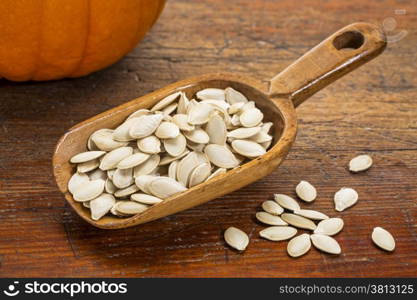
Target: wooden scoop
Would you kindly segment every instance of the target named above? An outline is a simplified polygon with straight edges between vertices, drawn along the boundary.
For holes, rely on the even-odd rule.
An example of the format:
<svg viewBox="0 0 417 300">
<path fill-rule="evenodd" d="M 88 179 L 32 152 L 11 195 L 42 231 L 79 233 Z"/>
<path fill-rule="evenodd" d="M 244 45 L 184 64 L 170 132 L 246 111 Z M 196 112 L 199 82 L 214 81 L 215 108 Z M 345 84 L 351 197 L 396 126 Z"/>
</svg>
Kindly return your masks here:
<svg viewBox="0 0 417 300">
<path fill-rule="evenodd" d="M 68 202 L 81 217 L 96 227 L 107 229 L 124 228 L 158 219 L 201 204 L 236 190 L 265 176 L 278 167 L 284 159 L 296 137 L 297 123 L 295 108 L 313 94 L 339 78 L 375 57 L 383 51 L 386 45 L 385 35 L 377 26 L 366 23 L 354 23 L 338 31 L 312 49 L 269 81 L 269 91 L 264 91 L 264 84 L 255 79 L 241 75 L 218 73 L 195 77 L 178 82 L 107 111 L 78 124 L 70 129 L 58 142 L 53 158 L 53 169 L 57 184 Z M 266 154 L 214 178 L 171 197 L 139 214 L 128 218 L 121 218 L 113 216 L 106 216 L 96 222 L 90 218 L 90 211 L 78 202 L 74 201 L 67 189 L 67 184 L 74 171 L 74 166 L 69 163 L 70 158 L 77 153 L 85 151 L 87 140 L 92 133 L 101 128 L 115 128 L 125 120 L 130 113 L 142 108 L 149 108 L 169 94 L 179 91 L 184 91 L 190 99 L 199 90 L 211 87 L 223 89 L 230 86 L 243 93 L 263 111 L 266 120 L 274 123 L 274 138 L 273 145 Z"/>
</svg>

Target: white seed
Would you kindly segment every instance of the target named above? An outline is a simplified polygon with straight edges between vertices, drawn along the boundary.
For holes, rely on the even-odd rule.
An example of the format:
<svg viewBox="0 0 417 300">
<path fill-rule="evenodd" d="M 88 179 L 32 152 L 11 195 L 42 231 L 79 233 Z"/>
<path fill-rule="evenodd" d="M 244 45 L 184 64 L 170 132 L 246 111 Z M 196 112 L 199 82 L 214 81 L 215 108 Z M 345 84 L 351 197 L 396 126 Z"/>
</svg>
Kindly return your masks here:
<svg viewBox="0 0 417 300">
<path fill-rule="evenodd" d="M 77 188 L 79 186 L 90 181 L 89 176 L 84 173 L 80 173 L 76 172 L 77 173 L 74 173 L 68 182 L 68 191 L 72 194 L 74 194 L 74 192 Z"/>
<path fill-rule="evenodd" d="M 163 143 L 164 143 L 164 147 L 167 153 L 172 156 L 178 156 L 186 150 L 186 141 L 185 137 L 181 134 L 178 134 L 178 136 L 174 138 L 169 139 L 165 139 Z"/>
<path fill-rule="evenodd" d="M 228 171 L 224 168 L 219 168 L 209 176 L 209 177 L 205 180 L 208 181 L 217 176 L 223 174 L 224 174 Z"/>
<path fill-rule="evenodd" d="M 246 157 L 252 158 L 260 156 L 266 153 L 265 149 L 260 145 L 252 141 L 244 140 L 234 140 L 232 143 L 232 148 L 238 153 Z"/>
<path fill-rule="evenodd" d="M 341 250 L 340 246 L 336 240 L 329 236 L 321 234 L 312 234 L 310 237 L 313 244 L 316 248 L 324 252 L 326 252 L 332 254 L 340 254 Z"/>
<path fill-rule="evenodd" d="M 173 178 L 171 179 L 177 180 L 176 175 L 178 165 L 179 161 L 178 160 L 171 162 L 168 168 L 168 177 Z"/>
<path fill-rule="evenodd" d="M 295 210 L 294 213 L 301 216 L 305 217 L 312 220 L 322 220 L 329 219 L 329 217 L 323 213 L 322 213 L 318 211 L 305 209 L 301 209 L 299 210 Z"/>
<path fill-rule="evenodd" d="M 206 88 L 208 89 L 200 90 L 200 91 L 196 93 L 197 98 L 202 100 L 211 99 L 216 100 L 220 100 L 225 101 L 225 91 L 221 89 L 213 88 Z"/>
<path fill-rule="evenodd" d="M 234 154 L 225 146 L 214 144 L 209 144 L 204 148 L 204 152 L 207 156 L 209 158 L 210 162 L 219 167 L 227 169 L 236 167 L 240 163 Z"/>
<path fill-rule="evenodd" d="M 151 194 L 149 187 L 150 182 L 156 178 L 158 178 L 158 176 L 150 175 L 141 175 L 135 178 L 135 183 L 139 188 L 142 191 L 148 194 Z"/>
<path fill-rule="evenodd" d="M 200 103 L 204 104 L 208 104 L 212 106 L 213 106 L 214 109 L 219 109 L 223 111 L 227 111 L 230 106 L 231 105 L 224 101 L 215 100 L 211 99 L 207 99 L 200 102 Z"/>
<path fill-rule="evenodd" d="M 158 166 L 160 161 L 160 156 L 157 154 L 155 154 L 153 155 L 143 163 L 135 167 L 134 168 L 134 176 L 135 178 L 141 175 L 147 175 L 152 173 Z"/>
<path fill-rule="evenodd" d="M 130 119 L 127 120 L 119 126 L 114 130 L 112 138 L 116 141 L 123 142 L 125 142 L 133 140 L 133 139 L 129 133 L 129 132 L 133 125 L 137 123 L 138 119 L 139 121 L 145 116 L 141 116 L 139 117 L 134 117 Z M 141 123 L 143 122 L 138 122 Z"/>
<path fill-rule="evenodd" d="M 296 193 L 300 199 L 301 199 L 307 202 L 311 202 L 315 200 L 317 196 L 317 192 L 314 186 L 309 183 L 310 182 L 304 181 L 300 181 L 300 182 L 296 187 Z"/>
<path fill-rule="evenodd" d="M 200 102 L 192 107 L 188 113 L 188 123 L 194 125 L 201 125 L 207 123 L 209 119 L 210 115 L 213 110 L 214 109 L 212 105 Z"/>
<path fill-rule="evenodd" d="M 263 118 L 263 114 L 260 110 L 256 108 L 251 108 L 253 109 L 248 109 L 243 111 L 239 118 L 241 124 L 245 127 L 254 127 L 258 125 L 262 120 Z"/>
<path fill-rule="evenodd" d="M 114 197 L 113 196 L 109 194 L 103 193 L 98 197 L 94 199 L 89 202 L 89 207 L 91 211 L 91 218 L 96 221 L 100 219 L 110 211 L 110 210 L 116 202 Z"/>
<path fill-rule="evenodd" d="M 373 162 L 371 157 L 368 155 L 359 155 L 352 159 L 349 163 L 349 170 L 352 172 L 359 172 L 364 171 L 370 168 L 371 167 Z"/>
<path fill-rule="evenodd" d="M 94 159 L 96 160 L 93 160 L 81 163 L 77 165 L 77 172 L 82 173 L 90 172 L 90 171 L 94 170 L 99 167 L 100 162 L 98 159 Z"/>
<path fill-rule="evenodd" d="M 162 111 L 164 118 L 164 120 L 169 121 L 173 120 L 171 119 L 173 118 L 169 115 L 171 114 L 177 109 L 178 105 L 177 103 L 173 103 L 163 109 Z"/>
<path fill-rule="evenodd" d="M 209 137 L 209 142 L 212 144 L 216 144 L 223 145 L 226 143 L 227 133 L 226 124 L 222 117 L 217 114 L 213 114 L 210 118 L 206 126 L 205 130 Z"/>
<path fill-rule="evenodd" d="M 117 141 L 113 139 L 114 130 L 108 129 L 101 129 L 95 132 L 90 136 L 91 140 L 98 149 L 105 151 L 111 151 L 120 147 L 122 147 L 127 146 L 128 142 L 123 142 Z"/>
<path fill-rule="evenodd" d="M 354 189 L 350 188 L 345 188 L 345 187 L 336 192 L 334 196 L 335 208 L 338 211 L 342 211 L 354 205 L 358 200 L 358 194 Z"/>
<path fill-rule="evenodd" d="M 270 214 L 266 212 L 257 212 L 255 216 L 261 222 L 265 224 L 271 225 L 275 225 L 280 226 L 288 225 L 288 223 L 286 222 L 278 216 Z"/>
<path fill-rule="evenodd" d="M 287 246 L 287 250 L 288 254 L 292 257 L 299 257 L 303 255 L 309 251 L 311 247 L 311 243 L 310 236 L 307 234 L 302 234 L 290 240 Z"/>
<path fill-rule="evenodd" d="M 238 114 L 242 111 L 241 110 L 245 104 L 244 102 L 239 102 L 232 104 L 228 109 L 228 113 L 232 115 L 234 114 Z"/>
<path fill-rule="evenodd" d="M 114 174 L 112 182 L 117 188 L 122 189 L 127 187 L 131 185 L 134 181 L 133 173 L 133 169 L 117 169 Z"/>
<path fill-rule="evenodd" d="M 301 216 L 289 213 L 283 213 L 282 215 L 281 213 L 281 218 L 286 222 L 291 225 L 295 226 L 295 227 L 304 229 L 315 230 L 316 228 L 316 226 L 314 222 L 308 219 Z"/>
<path fill-rule="evenodd" d="M 161 100 L 151 108 L 152 113 L 153 112 L 155 111 L 159 111 L 162 109 L 166 107 L 175 101 L 181 94 L 180 92 L 176 92 L 166 97 Z"/>
<path fill-rule="evenodd" d="M 266 133 L 267 134 L 268 134 L 273 125 L 273 122 L 267 122 L 263 124 L 262 127 L 262 132 Z"/>
<path fill-rule="evenodd" d="M 272 136 L 268 134 L 263 131 L 261 131 L 248 139 L 250 139 L 250 140 L 260 144 L 264 143 L 271 142 L 273 138 L 272 137 Z"/>
<path fill-rule="evenodd" d="M 195 143 L 201 144 L 205 144 L 209 142 L 209 136 L 205 131 L 200 128 L 196 128 L 195 130 L 188 132 L 184 132 L 185 137 L 189 140 Z"/>
<path fill-rule="evenodd" d="M 236 103 L 244 103 L 248 102 L 248 99 L 241 93 L 230 87 L 229 87 L 225 89 L 225 98 L 228 103 L 232 105 Z"/>
<path fill-rule="evenodd" d="M 164 199 L 187 190 L 187 188 L 185 187 L 180 183 L 168 177 L 162 177 L 162 176 L 154 179 L 149 183 L 148 187 L 151 193 L 156 196 L 162 199 Z"/>
<path fill-rule="evenodd" d="M 118 169 L 125 169 L 132 168 L 143 163 L 144 162 L 148 159 L 149 159 L 150 155 L 144 153 L 138 152 L 127 157 L 120 161 L 117 166 Z"/>
<path fill-rule="evenodd" d="M 185 186 L 188 186 L 189 179 L 192 172 L 201 162 L 197 154 L 197 152 L 191 152 L 186 156 L 178 163 L 176 176 L 177 180 Z"/>
<path fill-rule="evenodd" d="M 178 126 L 175 124 L 171 122 L 163 121 L 157 129 L 155 133 L 155 134 L 158 138 L 165 139 L 174 138 L 178 136 L 180 132 Z"/>
<path fill-rule="evenodd" d="M 105 191 L 110 194 L 114 194 L 117 190 L 117 187 L 115 186 L 110 178 L 107 178 L 105 182 Z"/>
<path fill-rule="evenodd" d="M 320 234 L 324 234 L 330 236 L 335 235 L 340 232 L 343 228 L 344 227 L 344 223 L 342 219 L 340 218 L 330 218 L 328 219 L 322 220 L 322 221 L 318 223 L 317 227 L 314 231 L 314 233 Z"/>
<path fill-rule="evenodd" d="M 188 123 L 188 115 L 184 114 L 177 114 L 173 116 L 173 118 L 172 122 L 176 124 L 179 128 L 180 130 L 185 131 L 191 131 L 195 129 L 195 126 Z"/>
<path fill-rule="evenodd" d="M 94 180 L 99 179 L 106 180 L 107 178 L 107 172 L 105 172 L 100 169 L 96 169 L 93 171 L 88 175 L 90 180 Z"/>
<path fill-rule="evenodd" d="M 262 206 L 263 210 L 273 215 L 279 215 L 283 213 L 284 211 L 284 210 L 280 205 L 273 201 L 269 200 L 264 202 L 263 201 Z"/>
<path fill-rule="evenodd" d="M 301 209 L 297 201 L 290 197 L 286 195 L 282 194 L 274 194 L 274 200 L 281 206 L 286 209 L 293 211 L 299 210 Z"/>
<path fill-rule="evenodd" d="M 72 163 L 81 163 L 89 161 L 96 159 L 100 157 L 106 153 L 105 151 L 86 151 L 88 152 L 83 152 L 76 155 L 71 158 L 70 161 Z"/>
<path fill-rule="evenodd" d="M 131 195 L 131 200 L 134 201 L 145 204 L 149 205 L 153 205 L 162 202 L 163 200 L 157 197 L 150 195 L 142 193 L 136 193 Z"/>
<path fill-rule="evenodd" d="M 271 241 L 281 241 L 289 239 L 293 237 L 297 233 L 297 229 L 294 228 L 289 226 L 273 226 L 262 230 L 259 232 L 260 236 Z"/>
<path fill-rule="evenodd" d="M 247 234 L 241 230 L 235 227 L 229 227 L 224 233 L 224 238 L 227 244 L 232 247 L 240 251 L 241 251 L 245 250 L 249 243 L 249 238 Z"/>
<path fill-rule="evenodd" d="M 232 125 L 233 126 L 238 127 L 236 126 L 241 126 L 240 119 L 239 115 L 235 114 L 236 115 L 233 115 L 230 121 Z"/>
<path fill-rule="evenodd" d="M 101 160 L 99 167 L 103 170 L 108 170 L 116 168 L 116 167 L 120 161 L 129 156 L 133 154 L 133 148 L 131 147 L 122 147 L 111 151 L 104 155 L 102 159 Z"/>
<path fill-rule="evenodd" d="M 134 139 L 139 139 L 152 135 L 159 127 L 163 118 L 163 114 L 152 114 L 148 115 L 144 115 L 137 118 L 136 117 L 136 122 L 134 122 L 129 130 L 129 136 Z"/>
<path fill-rule="evenodd" d="M 152 135 L 141 139 L 137 141 L 137 145 L 139 150 L 145 153 L 152 154 L 156 154 L 160 152 L 161 152 L 161 143 L 159 139 L 156 136 Z"/>
<path fill-rule="evenodd" d="M 205 181 L 209 176 L 211 172 L 211 169 L 209 164 L 207 163 L 203 163 L 194 168 L 194 169 L 191 173 L 189 178 L 189 182 L 188 186 L 191 187 L 192 187 L 201 183 Z"/>
<path fill-rule="evenodd" d="M 74 200 L 80 202 L 89 201 L 99 196 L 104 190 L 104 184 L 105 184 L 104 180 L 98 179 L 99 180 L 89 181 L 81 184 L 76 187 L 74 191 L 73 196 Z"/>
<path fill-rule="evenodd" d="M 139 189 L 136 184 L 132 184 L 132 185 L 123 189 L 117 190 L 114 194 L 115 197 L 122 198 L 130 195 L 137 192 Z"/>
<path fill-rule="evenodd" d="M 387 251 L 394 251 L 395 247 L 395 240 L 391 233 L 381 227 L 374 227 L 373 231 L 371 236 L 374 243 L 381 248 Z"/>
<path fill-rule="evenodd" d="M 128 116 L 127 120 L 135 117 L 139 117 L 143 115 L 147 115 L 151 113 L 150 110 L 146 109 L 139 109 Z"/>
<path fill-rule="evenodd" d="M 116 171 L 115 167 L 114 169 L 107 170 L 107 174 L 108 178 L 112 180 L 113 178 L 114 172 Z"/>
<path fill-rule="evenodd" d="M 115 204 L 115 210 L 123 215 L 134 215 L 143 212 L 148 209 L 148 206 L 134 201 L 120 201 Z"/>
<path fill-rule="evenodd" d="M 255 135 L 261 131 L 261 127 L 252 127 L 248 128 L 239 128 L 229 132 L 226 137 L 230 137 L 236 139 L 244 139 L 249 138 Z"/>
<path fill-rule="evenodd" d="M 256 108 L 255 102 L 253 101 L 247 101 L 249 102 L 245 103 L 241 110 L 241 112 L 243 112 L 247 110 Z"/>
</svg>

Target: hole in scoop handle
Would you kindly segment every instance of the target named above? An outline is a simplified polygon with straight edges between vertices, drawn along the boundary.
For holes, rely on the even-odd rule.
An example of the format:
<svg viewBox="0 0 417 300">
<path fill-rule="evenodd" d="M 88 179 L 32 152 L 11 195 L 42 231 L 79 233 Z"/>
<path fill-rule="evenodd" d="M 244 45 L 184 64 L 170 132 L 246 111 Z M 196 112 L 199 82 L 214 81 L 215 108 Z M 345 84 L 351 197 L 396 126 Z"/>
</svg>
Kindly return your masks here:
<svg viewBox="0 0 417 300">
<path fill-rule="evenodd" d="M 381 53 L 386 46 L 386 40 L 385 35 L 379 27 L 375 25 L 367 23 L 353 23 L 341 29 L 310 50 L 280 73 L 271 79 L 269 93 L 271 97 L 290 96 L 293 102 L 295 107 L 315 93 L 349 72 L 369 61 Z"/>
</svg>

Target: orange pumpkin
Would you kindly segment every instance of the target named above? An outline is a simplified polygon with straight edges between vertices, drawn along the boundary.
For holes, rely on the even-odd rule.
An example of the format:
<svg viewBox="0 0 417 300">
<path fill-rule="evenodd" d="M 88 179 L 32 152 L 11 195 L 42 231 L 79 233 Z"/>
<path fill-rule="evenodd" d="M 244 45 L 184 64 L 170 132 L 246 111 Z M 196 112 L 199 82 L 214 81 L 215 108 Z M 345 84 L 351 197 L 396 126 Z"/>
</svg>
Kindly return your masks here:
<svg viewBox="0 0 417 300">
<path fill-rule="evenodd" d="M 0 0 L 0 77 L 15 81 L 39 80 L 49 80 L 67 77 L 79 77 L 106 67 L 116 62 L 132 49 L 144 36 L 156 20 L 164 6 L 166 0 L 18 0 Z"/>
</svg>

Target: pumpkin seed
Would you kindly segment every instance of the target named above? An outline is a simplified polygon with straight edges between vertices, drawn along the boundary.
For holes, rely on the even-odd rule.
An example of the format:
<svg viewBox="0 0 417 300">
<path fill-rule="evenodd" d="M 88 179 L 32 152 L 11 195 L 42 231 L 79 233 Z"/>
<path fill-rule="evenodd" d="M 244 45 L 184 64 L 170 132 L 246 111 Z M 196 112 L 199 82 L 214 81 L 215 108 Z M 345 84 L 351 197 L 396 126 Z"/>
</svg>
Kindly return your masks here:
<svg viewBox="0 0 417 300">
<path fill-rule="evenodd" d="M 135 178 L 141 175 L 147 175 L 153 172 L 158 166 L 160 162 L 160 156 L 157 154 L 155 154 L 153 155 L 143 163 L 135 167 L 134 168 L 134 176 Z"/>
<path fill-rule="evenodd" d="M 127 120 L 115 129 L 113 133 L 113 140 L 121 142 L 127 142 L 133 140 L 133 139 L 129 133 L 130 129 L 132 128 L 134 124 L 140 124 L 142 123 L 141 119 L 146 116 L 141 116 L 139 117 L 135 117 Z"/>
<path fill-rule="evenodd" d="M 118 198 L 122 198 L 130 195 L 137 192 L 139 189 L 136 184 L 132 184 L 132 185 L 123 189 L 117 190 L 114 194 L 114 196 Z"/>
<path fill-rule="evenodd" d="M 214 110 L 215 109 L 219 109 L 223 111 L 227 111 L 230 106 L 231 105 L 224 101 L 215 100 L 211 99 L 207 99 L 200 102 L 202 104 L 207 104 L 212 106 Z"/>
<path fill-rule="evenodd" d="M 329 235 L 330 236 L 335 235 L 340 232 L 343 228 L 344 224 L 343 220 L 340 218 L 331 218 L 323 220 L 322 221 L 318 223 L 317 227 L 314 231 L 314 233 L 321 234 Z"/>
<path fill-rule="evenodd" d="M 176 176 L 177 180 L 185 186 L 188 186 L 189 179 L 192 172 L 197 166 L 201 163 L 197 155 L 197 152 L 191 152 L 178 163 Z"/>
<path fill-rule="evenodd" d="M 117 190 L 117 187 L 115 186 L 110 178 L 107 178 L 105 182 L 105 191 L 110 194 L 114 194 Z"/>
<path fill-rule="evenodd" d="M 256 134 L 252 136 L 249 138 L 250 140 L 260 144 L 270 142 L 272 141 L 272 136 L 262 131 L 261 131 Z"/>
<path fill-rule="evenodd" d="M 173 120 L 171 119 L 173 118 L 169 115 L 172 113 L 177 109 L 178 105 L 179 104 L 174 103 L 166 107 L 162 110 L 162 112 L 164 116 L 164 120 L 169 121 Z"/>
<path fill-rule="evenodd" d="M 135 177 L 135 183 L 139 188 L 142 191 L 148 194 L 151 194 L 149 187 L 150 182 L 156 178 L 158 178 L 158 176 L 152 175 L 141 175 L 137 177 Z"/>
<path fill-rule="evenodd" d="M 255 135 L 261 131 L 261 127 L 252 127 L 248 128 L 239 128 L 232 131 L 227 134 L 227 137 L 230 137 L 236 139 L 244 139 L 249 138 Z"/>
<path fill-rule="evenodd" d="M 293 237 L 297 233 L 297 229 L 294 228 L 289 226 L 273 226 L 262 230 L 259 232 L 260 236 L 271 241 L 281 241 L 289 239 Z"/>
<path fill-rule="evenodd" d="M 129 136 L 134 139 L 138 139 L 146 137 L 151 135 L 156 131 L 158 131 L 159 127 L 166 122 L 161 122 L 163 118 L 163 114 L 151 114 L 149 115 L 144 115 L 137 118 L 136 117 L 136 122 L 134 122 L 129 130 Z"/>
<path fill-rule="evenodd" d="M 100 219 L 110 211 L 110 210 L 116 202 L 115 198 L 112 195 L 104 193 L 89 202 L 89 207 L 91 211 L 91 218 L 96 221 Z"/>
<path fill-rule="evenodd" d="M 135 193 L 130 196 L 131 200 L 134 201 L 145 204 L 149 205 L 153 205 L 162 202 L 163 200 L 154 196 L 142 193 Z"/>
<path fill-rule="evenodd" d="M 249 243 L 249 238 L 247 234 L 241 230 L 235 227 L 229 227 L 224 233 L 224 238 L 227 244 L 232 247 L 239 251 L 244 251 L 248 245 Z"/>
<path fill-rule="evenodd" d="M 321 234 L 312 234 L 310 237 L 313 244 L 316 248 L 324 252 L 332 254 L 340 254 L 341 250 L 340 246 L 336 240 L 329 236 Z"/>
<path fill-rule="evenodd" d="M 209 142 L 209 136 L 205 131 L 200 128 L 196 128 L 195 130 L 188 132 L 184 132 L 185 137 L 191 141 L 195 143 L 201 144 L 205 144 Z"/>
<path fill-rule="evenodd" d="M 201 183 L 205 181 L 209 176 L 211 172 L 211 169 L 209 164 L 207 163 L 203 163 L 201 164 L 194 168 L 195 169 L 191 172 L 188 186 L 191 187 L 192 187 Z"/>
<path fill-rule="evenodd" d="M 248 99 L 241 93 L 230 87 L 229 87 L 225 89 L 225 98 L 228 103 L 232 105 L 238 103 L 244 103 L 248 102 Z"/>
<path fill-rule="evenodd" d="M 94 170 L 99 167 L 100 161 L 97 159 L 93 160 L 92 160 L 78 164 L 77 167 L 77 172 L 82 173 L 86 173 L 91 171 Z"/>
<path fill-rule="evenodd" d="M 187 154 L 191 152 L 187 149 L 184 152 L 178 156 L 174 157 L 169 155 L 164 156 L 160 161 L 159 164 L 161 166 L 163 166 L 173 162 L 174 161 L 182 158 L 187 155 Z"/>
<path fill-rule="evenodd" d="M 247 140 L 234 140 L 232 143 L 232 148 L 238 153 L 246 157 L 252 158 L 260 156 L 266 153 L 265 149 L 260 145 L 254 142 Z"/>
<path fill-rule="evenodd" d="M 104 155 L 102 159 L 101 160 L 99 167 L 102 170 L 108 170 L 116 168 L 116 167 L 120 161 L 129 156 L 133 154 L 133 148 L 131 147 L 121 147 L 111 151 Z"/>
<path fill-rule="evenodd" d="M 187 113 L 188 103 L 189 105 L 189 100 L 184 92 L 181 92 L 180 98 L 178 104 L 178 106 L 177 110 L 178 114 L 185 114 Z"/>
<path fill-rule="evenodd" d="M 374 227 L 373 231 L 371 236 L 374 243 L 381 248 L 387 251 L 394 251 L 395 247 L 395 240 L 391 233 L 381 227 Z"/>
<path fill-rule="evenodd" d="M 323 220 L 328 219 L 330 218 L 326 215 L 318 211 L 313 210 L 301 209 L 299 210 L 295 210 L 294 213 L 295 214 L 299 215 L 312 220 Z"/>
<path fill-rule="evenodd" d="M 301 216 L 289 213 L 283 213 L 282 215 L 281 213 L 281 218 L 286 222 L 291 225 L 296 226 L 294 227 L 305 229 L 314 230 L 316 229 L 316 225 L 310 220 Z"/>
<path fill-rule="evenodd" d="M 220 100 L 225 101 L 225 91 L 221 89 L 213 88 L 206 88 L 208 89 L 201 90 L 196 93 L 197 98 L 201 100 L 213 99 L 214 100 Z"/>
<path fill-rule="evenodd" d="M 165 139 L 174 138 L 178 136 L 180 132 L 179 129 L 177 125 L 171 122 L 163 121 L 156 130 L 155 134 L 158 138 Z"/>
<path fill-rule="evenodd" d="M 244 102 L 239 102 L 232 104 L 228 109 L 228 113 L 232 115 L 235 114 L 237 114 L 241 112 L 241 110 L 245 104 Z"/>
<path fill-rule="evenodd" d="M 90 161 L 96 159 L 100 157 L 106 153 L 105 151 L 86 151 L 88 152 L 83 152 L 76 155 L 71 158 L 70 161 L 72 163 L 81 163 Z"/>
<path fill-rule="evenodd" d="M 76 186 L 73 194 L 73 198 L 75 201 L 82 202 L 89 201 L 101 195 L 104 190 L 104 184 L 105 184 L 104 180 L 99 179 L 97 180 L 85 182 Z"/>
<path fill-rule="evenodd" d="M 75 173 L 74 173 L 68 182 L 68 191 L 72 194 L 74 194 L 74 192 L 77 188 L 79 186 L 90 181 L 89 176 L 84 173 L 81 173 L 77 172 Z"/>
<path fill-rule="evenodd" d="M 153 112 L 155 111 L 159 111 L 162 109 L 166 107 L 176 100 L 181 94 L 180 92 L 176 92 L 166 97 L 161 100 L 151 108 L 152 113 Z"/>
<path fill-rule="evenodd" d="M 209 137 L 209 142 L 212 144 L 216 144 L 223 145 L 226 143 L 227 133 L 226 124 L 222 117 L 217 114 L 213 114 L 210 118 L 206 126 L 205 130 Z"/>
<path fill-rule="evenodd" d="M 111 151 L 120 147 L 122 147 L 127 146 L 128 142 L 123 142 L 117 141 L 113 139 L 114 131 L 115 130 L 107 129 L 100 129 L 92 134 L 90 138 L 91 138 L 91 140 L 97 148 L 103 151 Z"/>
<path fill-rule="evenodd" d="M 368 155 L 359 155 L 352 159 L 349 163 L 349 170 L 352 172 L 359 172 L 364 171 L 370 168 L 371 167 L 373 162 L 371 157 Z"/>
<path fill-rule="evenodd" d="M 302 234 L 298 236 L 293 238 L 288 242 L 287 249 L 288 254 L 292 257 L 299 257 L 303 255 L 309 251 L 311 247 L 310 235 L 306 234 Z"/>
<path fill-rule="evenodd" d="M 107 170 L 107 174 L 108 178 L 112 180 L 113 179 L 114 171 L 115 173 L 116 169 L 109 169 L 111 170 Z"/>
<path fill-rule="evenodd" d="M 117 169 L 114 174 L 113 176 L 113 180 L 112 181 L 115 186 L 120 189 L 125 188 L 131 185 L 134 181 L 133 173 L 133 169 L 131 168 L 129 169 Z"/>
<path fill-rule="evenodd" d="M 228 168 L 233 168 L 239 165 L 239 162 L 235 155 L 225 146 L 214 144 L 209 144 L 204 148 L 204 152 L 207 156 L 209 158 L 210 162 L 217 166 L 221 168 L 230 169 Z"/>
<path fill-rule="evenodd" d="M 264 123 L 261 127 L 262 132 L 268 134 L 273 125 L 273 123 L 271 122 L 268 122 Z"/>
<path fill-rule="evenodd" d="M 240 119 L 239 115 L 235 114 L 236 115 L 233 115 L 230 121 L 232 125 L 236 127 L 241 126 Z"/>
<path fill-rule="evenodd" d="M 301 209 L 297 201 L 290 197 L 286 195 L 282 194 L 274 194 L 274 200 L 281 206 L 286 209 L 293 211 L 297 211 Z"/>
<path fill-rule="evenodd" d="M 139 109 L 128 116 L 127 120 L 135 117 L 139 117 L 143 115 L 147 115 L 151 113 L 150 110 L 146 109 Z"/>
<path fill-rule="evenodd" d="M 358 200 L 358 194 L 354 189 L 350 188 L 345 188 L 345 187 L 336 192 L 334 196 L 335 208 L 338 211 L 343 211 L 348 208 L 354 205 Z"/>
<path fill-rule="evenodd" d="M 272 225 L 276 225 L 281 226 L 288 225 L 288 223 L 284 221 L 281 217 L 267 213 L 268 212 L 257 212 L 255 216 L 261 222 L 265 224 Z"/>
<path fill-rule="evenodd" d="M 119 201 L 114 206 L 116 211 L 124 215 L 133 215 L 141 213 L 148 209 L 148 206 L 134 201 Z"/>
<path fill-rule="evenodd" d="M 140 139 L 137 141 L 137 145 L 140 151 L 150 154 L 156 154 L 160 152 L 161 152 L 161 143 L 159 139 L 155 136 L 154 135 L 150 135 L 150 136 Z"/>
<path fill-rule="evenodd" d="M 259 109 L 255 108 L 251 108 L 243 111 L 239 118 L 240 123 L 245 127 L 253 127 L 257 126 L 261 122 L 263 118 L 263 114 Z"/>
<path fill-rule="evenodd" d="M 185 131 L 191 131 L 195 129 L 195 126 L 188 123 L 188 115 L 184 114 L 177 114 L 173 116 L 173 118 L 172 122 L 176 124 L 179 128 L 180 130 Z"/>
<path fill-rule="evenodd" d="M 162 176 L 154 179 L 149 183 L 148 187 L 151 193 L 157 197 L 164 199 L 187 190 L 187 188 L 185 187 L 180 183 L 168 177 L 162 177 Z"/>
<path fill-rule="evenodd" d="M 177 160 L 175 161 L 174 161 L 169 165 L 168 170 L 168 177 L 169 177 L 175 180 L 177 179 L 176 176 L 177 168 L 179 161 Z"/>
<path fill-rule="evenodd" d="M 223 168 L 219 168 L 209 176 L 206 180 L 207 181 L 208 181 L 217 176 L 223 174 L 225 174 L 227 170 Z"/>
<path fill-rule="evenodd" d="M 284 210 L 280 205 L 273 201 L 269 200 L 264 202 L 263 201 L 262 206 L 263 210 L 273 215 L 281 215 L 284 211 Z"/>
<path fill-rule="evenodd" d="M 309 183 L 310 182 L 304 181 L 300 181 L 300 182 L 296 187 L 296 193 L 299 198 L 307 202 L 311 202 L 315 200 L 317 196 L 317 192 L 314 186 Z"/>
<path fill-rule="evenodd" d="M 178 134 L 178 136 L 174 138 L 164 140 L 164 147 L 167 153 L 172 156 L 178 156 L 186 150 L 186 141 L 185 137 L 181 134 Z"/>
<path fill-rule="evenodd" d="M 117 166 L 118 169 L 125 169 L 132 168 L 143 163 L 144 162 L 148 159 L 149 159 L 150 155 L 148 154 L 143 153 L 139 152 L 140 153 L 136 153 L 129 156 L 120 161 Z"/>
</svg>

